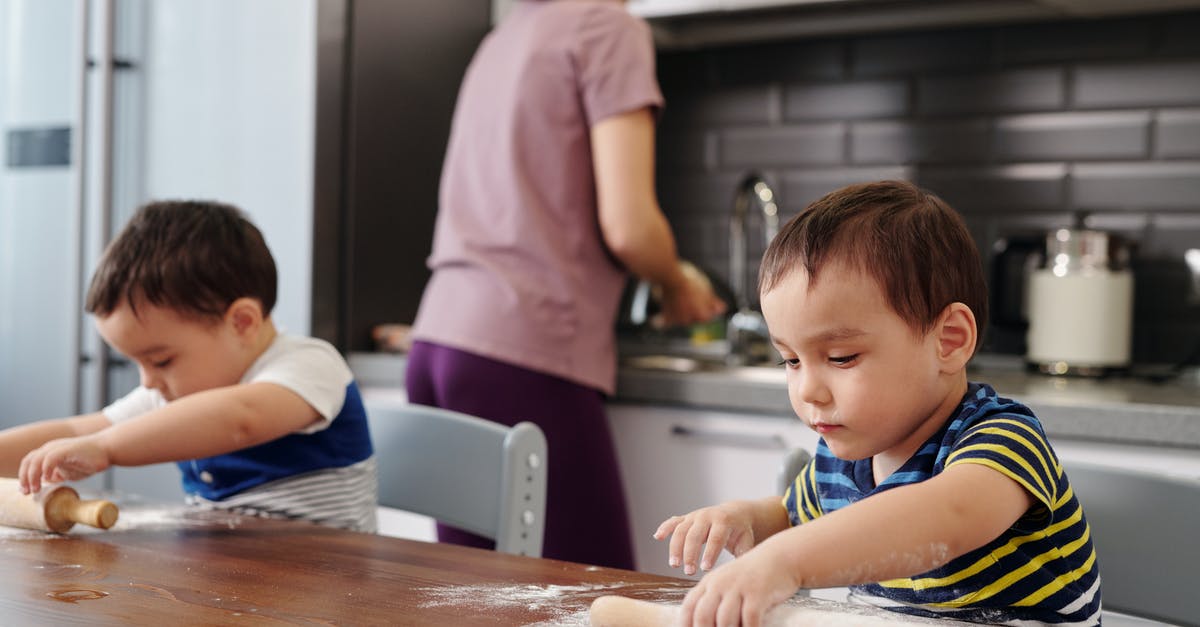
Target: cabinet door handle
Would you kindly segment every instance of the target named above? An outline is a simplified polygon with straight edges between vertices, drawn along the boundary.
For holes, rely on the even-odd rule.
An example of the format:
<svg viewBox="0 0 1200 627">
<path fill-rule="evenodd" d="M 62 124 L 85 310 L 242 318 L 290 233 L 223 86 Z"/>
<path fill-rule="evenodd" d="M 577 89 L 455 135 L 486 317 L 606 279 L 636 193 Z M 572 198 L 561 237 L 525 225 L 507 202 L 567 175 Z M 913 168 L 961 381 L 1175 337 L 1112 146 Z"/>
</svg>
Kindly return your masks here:
<svg viewBox="0 0 1200 627">
<path fill-rule="evenodd" d="M 732 432 L 697 428 L 680 425 L 672 425 L 670 432 L 673 436 L 710 444 L 743 448 L 782 450 L 789 448 L 782 436 L 778 434 L 763 435 Z"/>
</svg>

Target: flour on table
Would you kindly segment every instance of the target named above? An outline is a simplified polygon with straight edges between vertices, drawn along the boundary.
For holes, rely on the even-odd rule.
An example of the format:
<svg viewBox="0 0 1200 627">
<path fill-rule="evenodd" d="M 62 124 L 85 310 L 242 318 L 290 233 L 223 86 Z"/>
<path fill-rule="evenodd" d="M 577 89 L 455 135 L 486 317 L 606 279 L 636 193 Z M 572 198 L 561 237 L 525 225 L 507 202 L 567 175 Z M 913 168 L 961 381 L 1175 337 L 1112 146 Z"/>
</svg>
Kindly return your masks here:
<svg viewBox="0 0 1200 627">
<path fill-rule="evenodd" d="M 27 529 L 14 527 L 0 526 L 0 541 L 11 539 L 18 539 L 22 540 L 31 539 L 54 539 L 63 537 L 62 535 L 44 531 Z"/>
<path fill-rule="evenodd" d="M 208 512 L 208 510 L 187 506 L 166 506 L 162 507 L 134 507 L 123 509 L 111 531 L 123 531 L 162 529 L 167 526 L 174 530 L 180 527 L 210 527 L 215 520 L 212 514 L 201 516 L 195 515 L 201 512 Z M 222 522 L 232 529 L 241 525 L 241 515 L 217 510 L 218 514 L 224 514 Z"/>
<path fill-rule="evenodd" d="M 46 531 L 0 526 L 0 540 L 15 539 L 53 539 L 81 535 L 116 533 L 126 531 L 192 527 L 210 527 L 216 518 L 230 528 L 237 528 L 241 524 L 242 516 L 235 513 L 218 510 L 216 514 L 204 513 L 208 511 L 194 507 L 181 505 L 155 506 L 137 505 L 120 509 L 117 521 L 112 528 L 105 530 L 79 524 L 74 526 L 64 534 L 58 534 Z"/>
<path fill-rule="evenodd" d="M 630 582 L 615 582 L 603 584 L 563 585 L 547 584 L 482 584 L 416 588 L 428 599 L 421 603 L 422 607 L 450 606 L 475 612 L 482 617 L 499 610 L 519 608 L 550 615 L 546 620 L 525 624 L 524 627 L 586 627 L 590 625 L 589 608 L 596 597 L 613 594 L 656 603 L 675 611 L 694 582 L 685 582 L 675 586 L 658 587 Z M 907 616 L 865 604 L 841 602 L 798 596 L 770 611 L 765 618 L 764 627 L 917 627 L 923 625 L 938 625 L 944 627 L 965 624 L 957 621 Z"/>
<path fill-rule="evenodd" d="M 658 587 L 628 582 L 571 585 L 541 584 L 483 584 L 417 588 L 428 597 L 421 607 L 450 606 L 474 610 L 480 615 L 486 615 L 496 610 L 510 608 L 521 608 L 551 615 L 547 620 L 529 623 L 524 627 L 585 627 L 589 625 L 588 610 L 593 599 L 606 594 L 619 594 L 645 600 L 669 602 L 680 602 L 693 583 L 688 582 L 675 586 Z"/>
</svg>

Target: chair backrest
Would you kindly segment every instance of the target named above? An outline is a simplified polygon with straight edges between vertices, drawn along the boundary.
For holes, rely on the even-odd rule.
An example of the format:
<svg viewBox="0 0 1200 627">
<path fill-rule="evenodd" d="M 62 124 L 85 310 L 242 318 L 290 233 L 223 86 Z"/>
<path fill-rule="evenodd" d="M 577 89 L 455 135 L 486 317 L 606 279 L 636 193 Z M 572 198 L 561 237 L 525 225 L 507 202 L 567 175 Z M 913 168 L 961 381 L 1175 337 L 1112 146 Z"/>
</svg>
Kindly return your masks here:
<svg viewBox="0 0 1200 627">
<path fill-rule="evenodd" d="M 380 504 L 417 513 L 495 540 L 497 551 L 534 556 L 541 556 L 547 481 L 547 446 L 543 431 L 531 422 L 521 422 L 511 428 L 467 414 L 415 404 L 368 402 L 366 408 L 378 467 Z"/>
<path fill-rule="evenodd" d="M 1068 478 L 1081 503 L 1090 527 L 1101 573 L 1104 608 L 1140 617 L 1182 624 L 1194 624 L 1200 621 L 1200 592 L 1196 588 L 1200 549 L 1197 537 L 1200 526 L 1200 481 L 1080 462 L 1064 462 Z"/>
<path fill-rule="evenodd" d="M 789 450 L 785 455 L 781 463 L 776 480 L 777 486 L 777 493 L 783 495 L 791 485 L 798 474 L 811 458 L 811 454 L 805 449 L 801 447 Z"/>
</svg>

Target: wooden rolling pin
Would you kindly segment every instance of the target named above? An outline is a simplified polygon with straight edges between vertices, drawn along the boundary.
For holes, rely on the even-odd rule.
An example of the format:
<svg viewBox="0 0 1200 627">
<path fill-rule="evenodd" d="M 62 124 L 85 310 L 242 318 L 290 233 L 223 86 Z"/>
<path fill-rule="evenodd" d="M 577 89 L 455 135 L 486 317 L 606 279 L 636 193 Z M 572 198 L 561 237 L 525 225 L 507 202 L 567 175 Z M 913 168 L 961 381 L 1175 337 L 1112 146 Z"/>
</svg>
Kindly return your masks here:
<svg viewBox="0 0 1200 627">
<path fill-rule="evenodd" d="M 674 625 L 679 609 L 678 604 L 670 605 L 655 603 L 614 595 L 606 595 L 596 598 L 590 606 L 589 619 L 591 627 L 654 627 Z"/>
<path fill-rule="evenodd" d="M 613 595 L 605 595 L 595 599 L 590 607 L 589 618 L 591 627 L 664 627 L 676 625 L 680 604 L 661 604 Z M 765 627 L 807 627 L 864 626 L 887 627 L 916 626 L 909 618 L 898 614 L 893 618 L 868 615 L 850 610 L 845 612 L 781 605 L 767 611 L 762 622 Z M 956 621 L 950 621 L 946 624 L 963 624 Z"/>
<path fill-rule="evenodd" d="M 36 494 L 21 494 L 18 480 L 14 478 L 0 478 L 0 524 L 9 526 L 64 533 L 72 528 L 77 522 L 106 530 L 116 522 L 119 512 L 116 504 L 105 500 L 81 500 L 78 493 L 72 488 L 61 484 L 45 486 Z"/>
</svg>

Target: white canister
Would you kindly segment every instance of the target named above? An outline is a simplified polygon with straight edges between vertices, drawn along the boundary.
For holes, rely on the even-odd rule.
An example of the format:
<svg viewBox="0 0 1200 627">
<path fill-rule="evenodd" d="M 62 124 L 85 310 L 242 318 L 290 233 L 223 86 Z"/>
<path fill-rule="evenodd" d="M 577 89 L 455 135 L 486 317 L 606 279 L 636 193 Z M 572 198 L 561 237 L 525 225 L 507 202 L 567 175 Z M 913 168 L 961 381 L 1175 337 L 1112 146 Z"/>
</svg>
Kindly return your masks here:
<svg viewBox="0 0 1200 627">
<path fill-rule="evenodd" d="M 1133 278 L 1128 266 L 1128 252 L 1123 248 L 1114 248 L 1114 240 L 1106 233 L 1098 231 L 1061 229 L 1048 235 L 1046 260 L 1042 267 L 1032 273 L 1028 287 L 1028 309 L 1027 360 L 1041 371 L 1052 374 L 1099 375 L 1130 366 L 1133 304 Z"/>
</svg>

